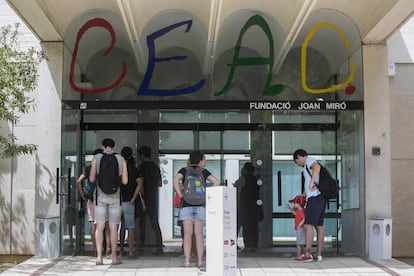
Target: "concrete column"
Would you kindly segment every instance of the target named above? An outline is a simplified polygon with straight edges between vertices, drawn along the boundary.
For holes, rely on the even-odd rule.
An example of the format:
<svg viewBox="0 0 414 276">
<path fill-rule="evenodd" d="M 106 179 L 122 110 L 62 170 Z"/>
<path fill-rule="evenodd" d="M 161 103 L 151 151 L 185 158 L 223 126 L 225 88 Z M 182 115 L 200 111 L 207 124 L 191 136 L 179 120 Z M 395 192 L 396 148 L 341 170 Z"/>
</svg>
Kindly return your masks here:
<svg viewBox="0 0 414 276">
<path fill-rule="evenodd" d="M 364 92 L 364 115 L 365 149 L 365 185 L 366 229 L 369 230 L 369 218 L 391 218 L 391 172 L 390 127 L 390 116 L 391 118 L 389 79 L 387 76 L 387 45 L 363 45 Z M 366 251 L 368 251 L 369 231 L 366 231 Z M 380 148 L 380 155 L 373 154 L 373 147 Z"/>
</svg>

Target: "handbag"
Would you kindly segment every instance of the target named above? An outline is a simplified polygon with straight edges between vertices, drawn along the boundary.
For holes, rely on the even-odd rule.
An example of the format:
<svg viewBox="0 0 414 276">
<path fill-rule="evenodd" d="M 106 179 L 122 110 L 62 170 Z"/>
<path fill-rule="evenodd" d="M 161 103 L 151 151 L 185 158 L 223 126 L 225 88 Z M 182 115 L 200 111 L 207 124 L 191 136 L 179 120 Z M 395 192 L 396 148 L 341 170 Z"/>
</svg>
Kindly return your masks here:
<svg viewBox="0 0 414 276">
<path fill-rule="evenodd" d="M 182 208 L 182 199 L 178 193 L 175 193 L 175 195 L 173 203 L 173 207 L 176 208 Z"/>
</svg>

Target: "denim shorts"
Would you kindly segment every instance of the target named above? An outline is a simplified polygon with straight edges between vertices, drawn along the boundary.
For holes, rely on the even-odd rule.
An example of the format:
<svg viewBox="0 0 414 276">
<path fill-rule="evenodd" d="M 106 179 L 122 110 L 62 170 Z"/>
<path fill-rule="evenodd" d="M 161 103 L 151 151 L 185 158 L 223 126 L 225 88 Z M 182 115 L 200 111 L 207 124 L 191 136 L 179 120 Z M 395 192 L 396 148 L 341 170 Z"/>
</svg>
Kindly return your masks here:
<svg viewBox="0 0 414 276">
<path fill-rule="evenodd" d="M 125 228 L 128 229 L 135 228 L 135 204 L 131 204 L 128 200 L 128 202 L 122 202 L 121 205 L 122 214 L 124 221 Z"/>
<path fill-rule="evenodd" d="M 193 207 L 184 207 L 180 209 L 179 219 L 180 221 L 187 220 L 200 220 L 205 221 L 206 217 L 206 211 L 204 206 L 195 206 Z"/>
</svg>

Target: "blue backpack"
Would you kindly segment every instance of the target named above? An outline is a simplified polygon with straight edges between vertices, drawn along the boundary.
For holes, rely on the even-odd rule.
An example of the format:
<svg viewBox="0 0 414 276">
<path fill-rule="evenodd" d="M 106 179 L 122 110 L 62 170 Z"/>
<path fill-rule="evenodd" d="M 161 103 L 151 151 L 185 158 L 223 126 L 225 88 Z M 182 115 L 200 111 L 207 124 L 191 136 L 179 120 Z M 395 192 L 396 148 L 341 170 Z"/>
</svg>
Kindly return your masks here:
<svg viewBox="0 0 414 276">
<path fill-rule="evenodd" d="M 93 200 L 93 196 L 96 188 L 96 182 L 90 183 L 92 182 L 89 182 L 90 169 L 91 167 L 89 166 L 85 168 L 85 176 L 86 178 L 84 182 L 83 189 L 83 193 L 85 197 L 86 198 L 92 200 Z"/>
</svg>

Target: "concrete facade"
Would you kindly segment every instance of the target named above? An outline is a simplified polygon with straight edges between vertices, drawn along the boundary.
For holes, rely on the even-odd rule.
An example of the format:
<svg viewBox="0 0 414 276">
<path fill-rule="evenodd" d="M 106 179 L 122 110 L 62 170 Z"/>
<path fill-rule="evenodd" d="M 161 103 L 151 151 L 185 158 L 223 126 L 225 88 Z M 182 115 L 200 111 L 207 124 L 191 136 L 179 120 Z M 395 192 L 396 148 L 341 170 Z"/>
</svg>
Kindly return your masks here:
<svg viewBox="0 0 414 276">
<path fill-rule="evenodd" d="M 393 218 L 393 237 L 405 237 L 393 240 L 393 256 L 413 256 L 412 250 L 414 241 L 414 216 L 411 211 L 411 200 L 414 195 L 411 181 L 414 177 L 414 145 L 411 141 L 414 112 L 414 93 L 411 89 L 414 85 L 414 66 L 411 55 L 401 55 L 401 49 L 411 46 L 413 40 L 405 41 L 404 35 L 391 39 L 389 44 L 371 44 L 363 45 L 364 94 L 365 190 L 366 253 L 368 252 L 369 218 Z M 0 121 L 0 132 L 3 136 L 13 132 L 21 143 L 33 143 L 39 146 L 38 152 L 32 156 L 24 156 L 8 160 L 0 160 L 0 213 L 1 233 L 0 254 L 36 254 L 36 217 L 52 217 L 60 215 L 59 204 L 56 204 L 56 168 L 61 167 L 61 106 L 63 63 L 63 50 L 64 46 L 62 42 L 44 42 L 40 44 L 34 35 L 22 24 L 20 29 L 22 46 L 34 46 L 45 51 L 50 60 L 41 64 L 39 85 L 35 92 L 36 102 L 36 110 L 27 114 L 23 114 L 18 124 L 14 127 Z M 21 21 L 4 0 L 0 0 L 0 26 Z M 395 76 L 389 75 L 389 60 L 397 65 Z M 382 153 L 376 157 L 372 153 L 372 147 L 379 147 Z"/>
<path fill-rule="evenodd" d="M 22 114 L 18 123 L 14 126 L 1 122 L 0 134 L 5 135 L 12 133 L 18 138 L 18 142 L 23 144 L 30 143 L 38 145 L 37 154 L 22 156 L 12 159 L 0 160 L 0 202 L 1 210 L 0 215 L 1 231 L 0 254 L 36 254 L 36 217 L 48 217 L 60 215 L 59 205 L 56 204 L 56 168 L 60 168 L 61 106 L 61 94 L 63 54 L 63 43 L 40 43 L 9 6 L 4 1 L 0 1 L 0 25 L 14 24 L 16 21 L 21 23 L 19 30 L 19 42 L 21 47 L 34 47 L 38 49 L 43 49 L 48 57 L 48 61 L 42 63 L 39 69 L 39 84 L 34 93 L 36 100 L 35 110 L 26 114 Z"/>
<path fill-rule="evenodd" d="M 414 159 L 414 146 L 412 142 L 413 136 L 414 123 L 412 119 L 414 116 L 414 93 L 413 89 L 414 85 L 414 31 L 413 33 L 414 21 L 412 18 L 400 31 L 396 33 L 387 41 L 388 47 L 388 60 L 393 66 L 395 63 L 395 74 L 389 77 L 390 104 L 392 112 L 390 117 L 391 129 L 391 139 L 390 168 L 391 173 L 390 194 L 392 198 L 391 206 L 393 221 L 393 233 L 394 237 L 401 237 L 393 239 L 393 247 L 392 251 L 394 256 L 413 256 L 412 249 L 414 245 L 414 235 L 413 231 L 414 223 L 414 216 L 412 212 L 412 201 L 414 194 L 412 186 Z"/>
</svg>

